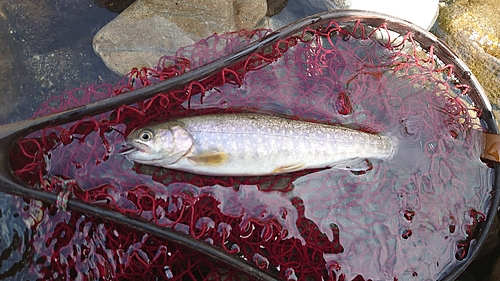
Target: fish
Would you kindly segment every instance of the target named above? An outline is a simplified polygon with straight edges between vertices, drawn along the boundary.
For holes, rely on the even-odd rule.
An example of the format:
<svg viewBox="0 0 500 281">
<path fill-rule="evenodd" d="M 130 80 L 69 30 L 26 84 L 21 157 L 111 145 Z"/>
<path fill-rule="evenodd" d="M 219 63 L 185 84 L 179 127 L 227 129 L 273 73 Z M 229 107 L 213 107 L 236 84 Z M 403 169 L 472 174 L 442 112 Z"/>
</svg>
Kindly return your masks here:
<svg viewBox="0 0 500 281">
<path fill-rule="evenodd" d="M 356 169 L 356 165 L 368 159 L 391 159 L 397 146 L 396 141 L 390 136 L 369 133 L 340 126 L 297 120 L 273 115 L 257 113 L 231 113 L 229 114 L 211 114 L 171 119 L 165 122 L 135 129 L 126 138 L 127 145 L 125 150 L 121 152 L 129 160 L 137 163 L 163 167 L 207 176 L 266 176 L 294 172 L 306 169 L 331 168 Z"/>
</svg>

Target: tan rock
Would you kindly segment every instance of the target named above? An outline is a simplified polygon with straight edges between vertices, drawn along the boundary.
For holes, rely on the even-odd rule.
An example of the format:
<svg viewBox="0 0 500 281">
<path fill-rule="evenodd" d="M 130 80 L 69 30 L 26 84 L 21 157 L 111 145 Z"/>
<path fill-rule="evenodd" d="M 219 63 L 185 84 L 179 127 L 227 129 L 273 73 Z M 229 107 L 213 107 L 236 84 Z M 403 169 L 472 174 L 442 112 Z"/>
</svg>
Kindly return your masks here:
<svg viewBox="0 0 500 281">
<path fill-rule="evenodd" d="M 497 19 L 500 14 L 500 0 L 457 0 L 442 6 L 438 19 L 439 25 L 438 35 L 444 39 L 447 43 L 469 67 L 485 89 L 491 103 L 498 107 L 500 104 L 500 23 Z M 500 110 L 493 112 L 499 117 Z"/>
<path fill-rule="evenodd" d="M 93 44 L 95 52 L 99 55 L 108 67 L 119 74 L 126 74 L 134 67 L 151 67 L 156 65 L 160 57 L 166 55 L 174 55 L 178 48 L 193 43 L 214 33 L 218 34 L 241 29 L 253 29 L 261 19 L 265 16 L 267 5 L 265 0 L 139 0 L 130 6 L 103 28 L 95 35 Z"/>
<path fill-rule="evenodd" d="M 266 15 L 267 9 L 267 1 L 243 0 L 234 0 L 235 21 L 237 29 L 241 29 L 252 30 L 262 18 Z M 259 13 L 255 13 L 254 11 L 260 11 Z M 265 12 L 262 14 L 261 12 Z"/>
<path fill-rule="evenodd" d="M 440 25 L 451 34 L 460 32 L 467 37 L 463 38 L 474 42 L 486 52 L 500 59 L 500 23 L 497 21 L 500 14 L 500 0 L 458 0 L 446 5 L 442 6 L 440 18 Z"/>
</svg>

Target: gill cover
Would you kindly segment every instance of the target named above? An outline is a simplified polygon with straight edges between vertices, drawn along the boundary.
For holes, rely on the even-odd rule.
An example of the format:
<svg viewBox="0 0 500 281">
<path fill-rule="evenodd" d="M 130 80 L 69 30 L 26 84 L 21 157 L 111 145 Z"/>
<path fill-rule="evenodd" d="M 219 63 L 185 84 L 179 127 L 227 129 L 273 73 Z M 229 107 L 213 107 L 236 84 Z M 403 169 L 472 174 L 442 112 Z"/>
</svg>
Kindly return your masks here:
<svg viewBox="0 0 500 281">
<path fill-rule="evenodd" d="M 126 155 L 128 159 L 139 163 L 157 165 L 169 165 L 176 162 L 189 152 L 193 144 L 193 141 L 191 135 L 179 125 L 172 125 L 162 129 L 159 125 L 146 128 L 139 129 L 131 133 L 127 139 L 127 142 L 137 150 Z"/>
</svg>

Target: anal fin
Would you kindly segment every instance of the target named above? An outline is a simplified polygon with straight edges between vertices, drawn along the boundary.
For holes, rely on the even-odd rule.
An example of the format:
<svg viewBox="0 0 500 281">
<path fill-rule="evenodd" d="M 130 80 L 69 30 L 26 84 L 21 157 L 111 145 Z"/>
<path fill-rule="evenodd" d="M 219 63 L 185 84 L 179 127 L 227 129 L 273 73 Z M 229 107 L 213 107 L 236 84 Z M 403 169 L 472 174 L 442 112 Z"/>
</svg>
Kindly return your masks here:
<svg viewBox="0 0 500 281">
<path fill-rule="evenodd" d="M 348 170 L 356 174 L 363 174 L 372 169 L 374 167 L 368 159 L 351 159 L 349 160 L 343 161 L 336 163 L 335 164 L 331 166 L 331 168 L 344 170 Z"/>
<path fill-rule="evenodd" d="M 279 174 L 293 172 L 301 170 L 305 165 L 305 163 L 298 163 L 294 164 L 281 166 L 273 170 L 272 174 Z"/>
</svg>

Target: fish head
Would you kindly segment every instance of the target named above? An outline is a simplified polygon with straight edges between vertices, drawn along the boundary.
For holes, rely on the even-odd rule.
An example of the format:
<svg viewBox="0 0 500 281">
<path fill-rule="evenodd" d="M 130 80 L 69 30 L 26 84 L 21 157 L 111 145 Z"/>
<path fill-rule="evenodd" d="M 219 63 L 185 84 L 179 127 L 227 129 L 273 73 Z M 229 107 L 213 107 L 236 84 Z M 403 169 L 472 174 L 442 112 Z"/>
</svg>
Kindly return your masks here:
<svg viewBox="0 0 500 281">
<path fill-rule="evenodd" d="M 136 129 L 129 134 L 127 141 L 128 149 L 121 153 L 130 160 L 138 163 L 161 166 L 166 166 L 175 163 L 189 152 L 193 144 L 193 140 L 190 134 L 179 125 L 163 126 L 157 125 Z"/>
</svg>

